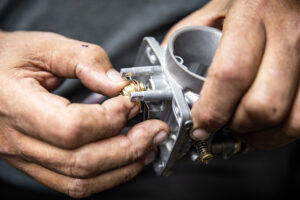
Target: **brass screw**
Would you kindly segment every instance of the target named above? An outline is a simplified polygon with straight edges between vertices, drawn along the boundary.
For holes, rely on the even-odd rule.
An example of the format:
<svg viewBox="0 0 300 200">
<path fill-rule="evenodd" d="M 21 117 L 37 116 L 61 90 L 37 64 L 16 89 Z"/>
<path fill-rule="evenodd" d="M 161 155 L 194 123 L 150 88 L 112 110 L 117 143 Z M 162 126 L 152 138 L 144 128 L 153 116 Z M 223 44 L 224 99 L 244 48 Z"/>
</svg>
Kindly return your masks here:
<svg viewBox="0 0 300 200">
<path fill-rule="evenodd" d="M 124 96 L 130 96 L 131 92 L 145 91 L 146 89 L 145 85 L 141 82 L 139 82 L 135 80 L 131 80 L 129 84 L 130 85 L 125 86 L 123 90 L 122 90 L 120 94 Z"/>
<path fill-rule="evenodd" d="M 201 162 L 206 163 L 204 164 L 208 164 L 214 157 L 213 154 L 209 152 L 208 147 L 207 141 L 196 141 L 194 145 L 196 150 L 200 157 Z"/>
<path fill-rule="evenodd" d="M 144 91 L 146 90 L 146 86 L 141 82 L 139 82 L 135 80 L 133 80 L 131 76 L 126 76 L 127 80 L 129 81 L 129 85 L 125 86 L 121 92 L 120 91 L 120 95 L 125 96 L 130 96 L 131 92 L 135 92 Z M 134 104 L 138 105 L 141 109 L 141 102 L 134 102 Z"/>
</svg>

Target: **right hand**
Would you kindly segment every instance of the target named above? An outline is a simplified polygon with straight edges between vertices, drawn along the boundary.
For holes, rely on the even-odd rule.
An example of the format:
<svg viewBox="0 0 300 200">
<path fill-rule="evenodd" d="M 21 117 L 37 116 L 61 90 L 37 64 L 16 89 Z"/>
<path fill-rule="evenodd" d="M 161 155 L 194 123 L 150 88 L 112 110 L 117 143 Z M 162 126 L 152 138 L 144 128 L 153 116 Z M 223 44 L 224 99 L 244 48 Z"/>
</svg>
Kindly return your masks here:
<svg viewBox="0 0 300 200">
<path fill-rule="evenodd" d="M 223 34 L 218 48 L 212 62 L 198 100 L 193 106 L 192 111 L 194 130 L 190 137 L 196 140 L 205 140 L 226 125 L 236 138 L 258 149 L 272 149 L 286 145 L 300 138 L 300 84 L 299 80 L 300 52 L 300 0 L 213 0 L 203 8 L 188 16 L 175 25 L 167 35 L 165 42 L 174 31 L 184 26 L 197 25 L 204 25 L 222 28 Z"/>
<path fill-rule="evenodd" d="M 10 33 L 0 32 L 0 157 L 13 166 L 28 174 L 38 181 L 51 188 L 77 198 L 86 196 L 107 189 L 130 179 L 142 170 L 143 166 L 154 160 L 155 155 L 154 148 L 167 137 L 169 130 L 166 124 L 157 120 L 151 120 L 143 122 L 131 128 L 126 135 L 119 134 L 128 120 L 134 117 L 138 112 L 139 108 L 129 101 L 128 97 L 119 96 L 105 101 L 102 105 L 94 104 L 89 105 L 71 103 L 66 99 L 49 92 L 61 84 L 64 78 L 77 78 L 86 86 L 95 92 L 101 93 L 107 96 L 116 96 L 123 87 L 127 84 L 112 67 L 106 54 L 99 46 L 69 39 L 53 33 L 29 32 L 16 32 Z"/>
</svg>

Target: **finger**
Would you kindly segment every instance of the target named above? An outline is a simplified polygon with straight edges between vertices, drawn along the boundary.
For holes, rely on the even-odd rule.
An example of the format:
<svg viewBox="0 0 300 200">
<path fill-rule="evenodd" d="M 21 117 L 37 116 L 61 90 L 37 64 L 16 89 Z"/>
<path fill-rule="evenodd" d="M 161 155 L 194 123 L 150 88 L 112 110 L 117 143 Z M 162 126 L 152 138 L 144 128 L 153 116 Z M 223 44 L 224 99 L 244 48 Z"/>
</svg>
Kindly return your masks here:
<svg viewBox="0 0 300 200">
<path fill-rule="evenodd" d="M 209 70 L 207 78 L 200 94 L 200 98 L 195 104 L 192 109 L 192 113 L 194 125 L 194 130 L 191 136 L 195 139 L 203 140 L 220 128 L 230 119 L 233 112 L 238 103 L 251 84 L 257 71 L 258 67 L 260 63 L 264 48 L 265 40 L 264 28 L 261 22 L 253 12 L 245 12 L 244 8 L 236 4 L 225 19 L 224 26 L 223 36 L 211 66 Z"/>
<path fill-rule="evenodd" d="M 52 33 L 30 32 L 32 33 L 22 32 L 15 32 L 13 37 L 17 38 L 19 33 L 22 39 L 21 44 L 22 44 L 26 41 L 30 42 L 30 46 L 33 46 L 28 52 L 26 56 L 32 64 L 39 66 L 39 67 L 55 74 L 56 76 L 66 78 L 78 78 L 87 87 L 95 92 L 103 94 L 107 96 L 116 96 L 122 88 L 126 86 L 127 81 L 123 80 L 118 72 L 112 68 L 112 66 L 108 57 L 104 50 L 100 47 L 96 45 L 71 39 Z"/>
<path fill-rule="evenodd" d="M 86 197 L 94 193 L 100 192 L 125 182 L 131 179 L 138 174 L 149 161 L 149 159 L 143 159 L 131 164 L 121 168 L 113 170 L 92 178 L 86 179 L 81 179 L 73 178 L 58 174 L 54 172 L 44 168 L 42 166 L 11 157 L 5 157 L 4 159 L 11 165 L 24 172 L 39 182 L 55 190 L 66 194 L 72 197 L 77 198 L 81 198 Z M 150 160 L 155 158 L 152 153 Z"/>
<path fill-rule="evenodd" d="M 275 126 L 283 122 L 283 121 L 287 116 L 293 103 L 297 90 L 299 80 L 300 68 L 300 53 L 296 45 L 290 42 L 290 36 L 285 31 L 282 35 L 280 32 L 269 31 L 267 30 L 267 35 L 268 39 L 263 59 L 257 75 L 251 87 L 243 98 L 239 106 L 238 107 L 232 122 L 231 129 L 240 132 L 251 132 L 261 130 L 268 127 Z"/>
<path fill-rule="evenodd" d="M 270 149 L 280 147 L 290 143 L 300 138 L 300 115 L 299 111 L 300 107 L 300 85 L 298 84 L 297 94 L 294 101 L 291 111 L 286 121 L 282 125 L 265 130 L 252 132 L 244 134 L 236 133 L 235 136 L 240 139 L 254 147 L 258 149 Z"/>
<path fill-rule="evenodd" d="M 68 100 L 53 94 L 47 92 L 32 79 L 22 79 L 21 82 L 12 88 L 15 92 L 11 94 L 8 89 L 6 98 L 14 101 L 4 102 L 8 105 L 3 105 L 6 109 L 8 117 L 15 120 L 8 120 L 11 125 L 21 132 L 62 148 L 75 148 L 84 144 L 88 143 L 115 135 L 119 133 L 125 125 L 128 119 L 130 119 L 139 112 L 139 107 L 134 105 L 127 97 L 119 96 L 105 101 L 102 105 L 94 104 L 71 104 Z"/>
<path fill-rule="evenodd" d="M 16 153 L 15 156 L 22 156 L 22 158 L 28 161 L 33 162 L 58 173 L 73 177 L 84 178 L 97 175 L 102 172 L 121 167 L 140 159 L 162 142 L 167 139 L 169 130 L 166 124 L 157 120 L 150 120 L 141 123 L 135 126 L 125 135 L 120 135 L 83 146 L 80 148 L 72 151 L 68 151 L 57 148 L 45 143 L 27 136 L 20 133 L 10 133 L 15 142 Z"/>
<path fill-rule="evenodd" d="M 166 45 L 171 35 L 176 31 L 181 28 L 189 26 L 207 26 L 214 27 L 220 29 L 222 29 L 223 23 L 223 21 L 228 10 L 231 4 L 232 0 L 224 0 L 221 2 L 211 1 L 206 4 L 205 6 L 189 15 L 177 23 L 169 30 L 162 43 L 162 45 Z"/>
<path fill-rule="evenodd" d="M 294 101 L 293 106 L 287 120 L 286 121 L 284 125 L 283 131 L 285 134 L 286 135 L 292 138 L 300 139 L 300 111 L 299 113 L 300 108 L 300 84 L 298 84 L 297 94 Z"/>
</svg>

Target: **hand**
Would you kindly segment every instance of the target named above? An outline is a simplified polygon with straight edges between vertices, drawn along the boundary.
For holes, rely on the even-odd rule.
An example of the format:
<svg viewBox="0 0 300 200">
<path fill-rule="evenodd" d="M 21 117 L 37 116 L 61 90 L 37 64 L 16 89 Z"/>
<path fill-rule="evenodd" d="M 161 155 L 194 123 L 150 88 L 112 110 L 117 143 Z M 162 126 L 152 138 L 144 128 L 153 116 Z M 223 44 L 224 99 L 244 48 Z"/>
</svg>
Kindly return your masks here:
<svg viewBox="0 0 300 200">
<path fill-rule="evenodd" d="M 132 178 L 147 164 L 153 160 L 155 156 L 154 148 L 165 139 L 169 130 L 166 124 L 157 120 L 146 121 L 135 126 L 125 135 L 119 134 L 128 120 L 135 116 L 140 109 L 129 101 L 128 97 L 119 96 L 106 101 L 102 105 L 94 104 L 79 104 L 71 103 L 66 99 L 48 92 L 59 86 L 65 78 L 78 78 L 86 86 L 95 92 L 101 93 L 107 96 L 115 96 L 127 84 L 112 67 L 106 54 L 99 46 L 69 39 L 53 33 L 29 32 L 16 32 L 10 33 L 0 32 L 0 157 L 13 166 L 25 172 L 38 181 L 56 190 L 67 194 L 73 197 L 83 197 L 107 189 Z"/>
<path fill-rule="evenodd" d="M 207 6 L 186 18 L 176 25 L 175 29 L 185 25 L 210 25 L 219 27 L 223 20 L 223 35 L 218 49 L 209 70 L 207 78 L 200 94 L 200 98 L 192 108 L 194 127 L 192 137 L 198 140 L 204 140 L 223 126 L 228 125 L 231 130 L 235 132 L 235 136 L 257 148 L 268 149 L 281 146 L 300 138 L 300 91 L 299 84 L 300 62 L 300 2 L 296 0 L 274 0 L 270 1 L 266 0 L 213 0 Z"/>
</svg>

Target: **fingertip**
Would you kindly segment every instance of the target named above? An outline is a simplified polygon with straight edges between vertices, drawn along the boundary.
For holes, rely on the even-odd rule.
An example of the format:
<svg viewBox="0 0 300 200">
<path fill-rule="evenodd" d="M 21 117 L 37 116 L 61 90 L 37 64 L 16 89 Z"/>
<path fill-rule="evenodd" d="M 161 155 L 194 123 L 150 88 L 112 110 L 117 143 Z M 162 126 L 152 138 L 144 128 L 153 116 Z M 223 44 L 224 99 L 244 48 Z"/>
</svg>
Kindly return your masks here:
<svg viewBox="0 0 300 200">
<path fill-rule="evenodd" d="M 120 73 L 114 69 L 112 68 L 106 72 L 102 73 L 101 76 L 98 77 L 99 89 L 101 92 L 102 93 L 108 96 L 114 96 L 118 95 L 123 88 L 127 85 L 128 85 L 128 81 L 121 77 Z"/>
<path fill-rule="evenodd" d="M 154 146 L 157 146 L 161 144 L 168 139 L 168 135 L 169 135 L 167 131 L 163 130 L 161 130 L 161 131 L 157 133 L 153 139 L 153 142 Z"/>
<path fill-rule="evenodd" d="M 194 140 L 199 141 L 203 141 L 208 139 L 210 135 L 209 132 L 204 129 L 200 128 L 195 128 L 197 129 L 193 129 L 190 134 L 190 137 Z"/>
<path fill-rule="evenodd" d="M 165 122 L 161 120 L 157 119 L 154 119 L 150 120 L 147 121 L 151 122 L 156 123 L 158 124 L 154 127 L 158 127 L 156 128 L 160 130 L 157 132 L 161 131 L 165 131 L 169 136 L 170 132 L 170 128 L 169 125 Z"/>
<path fill-rule="evenodd" d="M 125 79 L 122 78 L 119 72 L 112 68 L 110 68 L 106 70 L 107 67 L 98 66 L 92 65 L 78 64 L 76 70 L 76 77 L 79 78 L 82 83 L 87 87 L 93 91 L 110 97 L 118 95 L 120 92 L 128 83 Z"/>
<path fill-rule="evenodd" d="M 132 102 L 129 97 L 129 96 L 118 95 L 118 96 L 111 98 L 112 99 L 117 99 L 115 100 L 119 102 L 120 101 L 125 104 L 130 108 L 133 108 L 135 106 L 139 106 L 139 108 L 141 107 L 137 104 L 135 103 L 137 102 Z"/>
<path fill-rule="evenodd" d="M 106 74 L 107 76 L 110 81 L 115 82 L 126 83 L 127 81 L 123 78 L 122 77 L 120 73 L 116 70 L 112 68 L 110 69 L 106 72 Z"/>
</svg>

